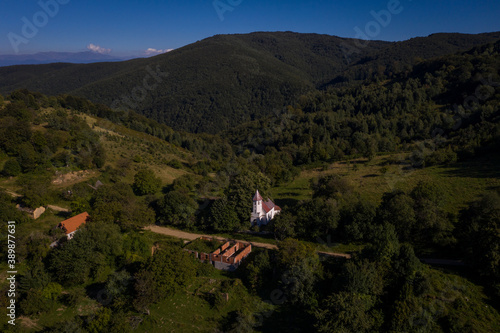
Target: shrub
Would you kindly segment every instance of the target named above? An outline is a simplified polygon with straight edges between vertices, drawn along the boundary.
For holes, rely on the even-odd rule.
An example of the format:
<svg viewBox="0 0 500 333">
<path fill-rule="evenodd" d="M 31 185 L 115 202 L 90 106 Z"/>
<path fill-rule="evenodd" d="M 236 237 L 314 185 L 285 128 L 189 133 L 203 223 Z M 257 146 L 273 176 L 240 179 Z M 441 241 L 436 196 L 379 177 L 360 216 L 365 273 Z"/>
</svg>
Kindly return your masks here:
<svg viewBox="0 0 500 333">
<path fill-rule="evenodd" d="M 16 159 L 8 159 L 4 165 L 4 167 L 2 173 L 6 176 L 16 176 L 20 174 L 22 170 L 20 165 Z"/>
</svg>

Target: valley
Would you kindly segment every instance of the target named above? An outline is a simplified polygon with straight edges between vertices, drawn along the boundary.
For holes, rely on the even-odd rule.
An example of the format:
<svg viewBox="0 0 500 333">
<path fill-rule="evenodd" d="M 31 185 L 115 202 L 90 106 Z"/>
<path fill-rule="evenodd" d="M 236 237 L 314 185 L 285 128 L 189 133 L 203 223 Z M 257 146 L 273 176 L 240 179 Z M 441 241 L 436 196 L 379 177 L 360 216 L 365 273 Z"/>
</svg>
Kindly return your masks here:
<svg viewBox="0 0 500 333">
<path fill-rule="evenodd" d="M 477 35 L 437 34 L 400 42 L 374 41 L 347 62 L 341 47 L 356 40 L 313 34 L 259 32 L 250 34 L 218 35 L 155 57 L 110 63 L 32 65 L 0 67 L 0 215 L 4 221 L 16 221 L 17 294 L 18 328 L 10 327 L 4 315 L 0 320 L 0 331 L 47 332 L 278 332 L 494 332 L 500 330 L 499 220 L 500 204 L 500 36 L 497 32 Z M 218 271 L 210 261 L 202 262 L 186 251 L 184 239 L 192 240 L 202 235 L 249 242 L 255 246 L 236 271 Z M 251 223 L 250 217 L 261 201 L 281 210 L 269 223 Z M 87 211 L 89 216 L 70 240 L 59 225 L 64 220 Z M 47 208 L 36 221 L 16 207 Z M 146 74 L 158 85 L 139 98 Z M 8 283 L 2 279 L 0 305 L 6 308 Z M 7 271 L 6 261 L 0 263 L 1 272 Z M 136 98 L 133 106 L 122 102 Z M 0 235 L 8 232 L 4 222 Z M 0 246 L 9 245 L 2 236 Z"/>
</svg>

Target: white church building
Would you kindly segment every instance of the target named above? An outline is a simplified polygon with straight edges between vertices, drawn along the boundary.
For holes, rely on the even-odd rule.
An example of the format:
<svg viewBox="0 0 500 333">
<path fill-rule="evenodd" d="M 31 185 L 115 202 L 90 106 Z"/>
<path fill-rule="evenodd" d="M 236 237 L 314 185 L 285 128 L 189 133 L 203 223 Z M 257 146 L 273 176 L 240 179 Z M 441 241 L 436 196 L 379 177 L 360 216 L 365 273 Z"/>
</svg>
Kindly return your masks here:
<svg viewBox="0 0 500 333">
<path fill-rule="evenodd" d="M 273 203 L 269 198 L 265 202 L 263 199 L 258 190 L 257 190 L 253 198 L 253 209 L 250 220 L 251 225 L 256 225 L 255 224 L 259 226 L 268 224 L 275 216 L 281 212 L 281 208 Z"/>
</svg>

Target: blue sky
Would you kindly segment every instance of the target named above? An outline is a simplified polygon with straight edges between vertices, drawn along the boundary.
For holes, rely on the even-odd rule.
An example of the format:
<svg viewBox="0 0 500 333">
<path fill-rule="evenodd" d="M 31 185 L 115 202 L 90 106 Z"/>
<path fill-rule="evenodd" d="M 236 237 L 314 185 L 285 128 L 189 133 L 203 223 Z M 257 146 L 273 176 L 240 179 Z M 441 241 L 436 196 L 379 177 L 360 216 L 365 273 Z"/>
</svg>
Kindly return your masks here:
<svg viewBox="0 0 500 333">
<path fill-rule="evenodd" d="M 365 34 L 365 38 L 395 41 L 442 32 L 480 33 L 500 30 L 500 1 L 496 0 L 399 0 L 358 0 L 275 1 L 271 0 L 183 0 L 176 1 L 160 0 L 40 0 L 41 4 L 57 3 L 58 12 L 45 14 L 38 0 L 5 0 L 0 3 L 0 54 L 25 54 L 48 51 L 71 52 L 86 51 L 91 43 L 95 51 L 117 56 L 130 55 L 143 55 L 147 49 L 163 50 L 174 49 L 216 34 L 245 33 L 256 31 L 285 31 L 310 32 L 348 37 L 356 37 L 359 31 Z M 382 15 L 382 24 L 377 22 L 372 13 L 386 13 L 389 5 L 394 6 L 388 23 L 387 16 Z M 36 31 L 25 27 L 32 24 Z M 214 3 L 218 4 L 219 12 L 215 8 Z"/>
</svg>

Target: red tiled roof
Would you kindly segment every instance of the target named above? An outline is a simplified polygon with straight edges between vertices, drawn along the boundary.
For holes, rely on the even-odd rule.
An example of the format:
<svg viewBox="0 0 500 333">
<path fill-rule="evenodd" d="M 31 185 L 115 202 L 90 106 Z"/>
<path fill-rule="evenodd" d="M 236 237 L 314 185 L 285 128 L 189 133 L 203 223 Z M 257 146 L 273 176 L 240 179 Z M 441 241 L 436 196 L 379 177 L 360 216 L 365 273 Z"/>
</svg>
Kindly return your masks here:
<svg viewBox="0 0 500 333">
<path fill-rule="evenodd" d="M 258 190 L 257 189 L 256 193 L 253 198 L 253 201 L 262 201 L 263 199 Z"/>
<path fill-rule="evenodd" d="M 69 234 L 75 231 L 83 224 L 85 224 L 89 216 L 90 215 L 86 212 L 80 214 L 70 218 L 60 223 L 60 227 L 64 230 L 66 234 Z"/>
<path fill-rule="evenodd" d="M 263 202 L 262 205 L 263 210 L 264 208 L 265 213 L 267 213 L 272 209 L 270 208 L 269 208 L 266 202 Z"/>
<path fill-rule="evenodd" d="M 262 206 L 265 212 L 267 213 L 273 209 L 274 207 L 276 210 L 276 206 L 277 207 L 269 198 L 268 201 L 262 203 Z"/>
</svg>

